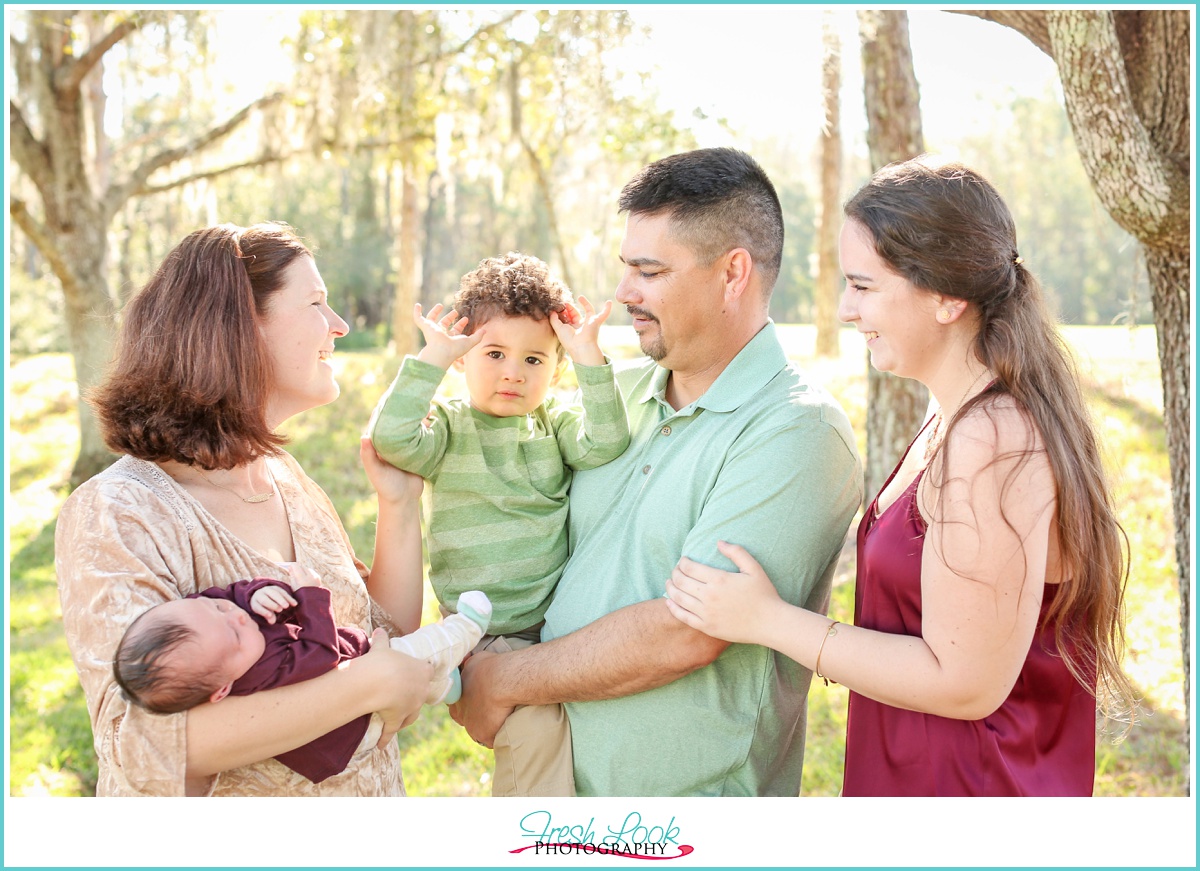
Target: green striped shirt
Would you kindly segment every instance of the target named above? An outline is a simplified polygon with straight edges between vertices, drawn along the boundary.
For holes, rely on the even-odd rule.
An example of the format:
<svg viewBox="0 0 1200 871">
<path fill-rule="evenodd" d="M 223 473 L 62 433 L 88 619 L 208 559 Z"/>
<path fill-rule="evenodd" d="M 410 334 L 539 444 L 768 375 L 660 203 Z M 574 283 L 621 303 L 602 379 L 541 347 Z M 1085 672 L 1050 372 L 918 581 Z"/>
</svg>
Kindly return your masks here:
<svg viewBox="0 0 1200 871">
<path fill-rule="evenodd" d="M 610 366 L 574 366 L 582 397 L 582 406 L 550 398 L 528 415 L 498 418 L 473 409 L 466 399 L 434 399 L 446 371 L 410 356 L 406 357 L 395 380 L 382 399 L 369 432 L 378 453 L 391 464 L 427 478 L 432 492 L 428 534 L 431 585 L 441 605 L 452 610 L 460 594 L 473 589 L 483 590 L 494 604 L 489 633 L 510 635 L 540 624 L 568 556 L 568 494 L 573 470 L 593 469 L 618 457 L 629 443 L 625 410 Z"/>
</svg>

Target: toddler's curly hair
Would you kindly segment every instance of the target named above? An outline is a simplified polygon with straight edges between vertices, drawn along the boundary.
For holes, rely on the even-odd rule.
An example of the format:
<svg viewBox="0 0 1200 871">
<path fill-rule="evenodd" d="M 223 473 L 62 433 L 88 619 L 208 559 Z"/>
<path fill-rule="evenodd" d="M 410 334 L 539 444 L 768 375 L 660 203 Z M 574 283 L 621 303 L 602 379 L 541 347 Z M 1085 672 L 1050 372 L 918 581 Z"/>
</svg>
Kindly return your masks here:
<svg viewBox="0 0 1200 871">
<path fill-rule="evenodd" d="M 470 334 L 496 316 L 527 317 L 537 320 L 547 320 L 551 312 L 561 312 L 572 299 L 571 292 L 551 274 L 547 264 L 538 258 L 518 252 L 509 252 L 502 257 L 493 257 L 482 260 L 477 268 L 462 277 L 459 290 L 453 299 L 453 306 L 460 316 L 469 318 L 464 333 Z"/>
</svg>

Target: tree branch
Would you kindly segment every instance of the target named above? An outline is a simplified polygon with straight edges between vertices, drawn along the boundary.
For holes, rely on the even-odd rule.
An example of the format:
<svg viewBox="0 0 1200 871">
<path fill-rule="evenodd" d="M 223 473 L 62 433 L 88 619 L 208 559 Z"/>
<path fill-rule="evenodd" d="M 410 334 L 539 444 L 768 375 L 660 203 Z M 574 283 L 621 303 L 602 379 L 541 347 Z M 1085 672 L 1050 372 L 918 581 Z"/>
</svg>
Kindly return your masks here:
<svg viewBox="0 0 1200 871">
<path fill-rule="evenodd" d="M 1113 12 L 1100 10 L 952 10 L 947 11 L 986 19 L 1018 31 L 1056 62 L 1064 92 L 1064 99 L 1077 147 L 1093 188 L 1116 223 L 1150 247 L 1187 245 L 1190 214 L 1190 191 L 1186 162 L 1175 159 L 1157 146 L 1137 106 Z"/>
<path fill-rule="evenodd" d="M 1146 245 L 1187 250 L 1190 231 L 1190 184 L 1185 172 L 1157 148 L 1137 111 L 1111 10 L 1053 10 L 1045 13 L 1053 53 L 1063 86 L 1065 106 L 1085 169 L 1100 199 L 1116 222 Z"/>
<path fill-rule="evenodd" d="M 249 104 L 223 123 L 216 126 L 185 145 L 163 151 L 143 162 L 126 181 L 119 185 L 110 186 L 103 199 L 105 214 L 113 214 L 130 198 L 146 187 L 147 180 L 156 171 L 204 149 L 232 132 L 246 121 L 255 110 L 277 102 L 283 98 L 283 93 L 273 93 L 260 98 Z"/>
<path fill-rule="evenodd" d="M 66 289 L 74 286 L 78 283 L 76 274 L 56 244 L 53 235 L 28 210 L 24 201 L 13 195 L 10 199 L 10 215 L 16 224 L 34 244 Z"/>
<path fill-rule="evenodd" d="M 435 61 L 456 55 L 462 52 L 481 35 L 494 28 L 501 27 L 515 19 L 523 10 L 517 10 L 496 20 L 482 25 L 460 42 L 457 46 L 440 51 L 415 60 L 410 65 L 415 66 L 430 65 Z"/>
<path fill-rule="evenodd" d="M 32 57 L 31 50 L 28 40 L 18 40 L 15 35 L 10 34 L 9 40 L 10 48 L 10 55 L 13 59 L 13 65 L 18 84 L 18 91 L 21 90 L 20 84 L 29 82 L 31 78 L 32 64 Z"/>
<path fill-rule="evenodd" d="M 243 169 L 254 168 L 284 162 L 294 157 L 310 155 L 309 150 L 280 154 L 267 154 L 245 162 L 196 173 L 158 185 L 144 185 L 131 193 L 135 196 L 159 194 L 195 182 L 206 180 Z M 393 147 L 423 140 L 432 140 L 432 135 L 416 133 L 399 139 L 379 140 L 356 143 L 348 149 L 331 142 L 323 143 L 331 151 L 348 151 L 352 153 Z"/>
<path fill-rule="evenodd" d="M 89 48 L 85 54 L 76 60 L 59 68 L 55 75 L 55 89 L 61 93 L 68 93 L 79 89 L 84 78 L 109 50 L 129 34 L 141 26 L 141 22 L 136 18 L 128 18 L 121 21 L 101 39 Z"/>
<path fill-rule="evenodd" d="M 38 140 L 28 125 L 20 108 L 14 100 L 10 100 L 10 140 L 11 154 L 23 172 L 28 175 L 43 196 L 51 184 L 52 175 L 48 153 L 45 144 Z"/>
<path fill-rule="evenodd" d="M 1053 56 L 1045 11 L 1012 9 L 999 10 L 955 9 L 944 10 L 951 13 L 977 17 L 997 23 L 1015 30 L 1023 35 L 1038 48 L 1048 55 Z"/>
<path fill-rule="evenodd" d="M 265 155 L 257 159 L 212 170 L 196 173 L 176 179 L 161 185 L 146 185 L 134 191 L 132 195 L 150 195 L 165 192 L 192 183 L 209 179 L 239 170 L 264 166 L 283 161 L 294 155 Z"/>
</svg>

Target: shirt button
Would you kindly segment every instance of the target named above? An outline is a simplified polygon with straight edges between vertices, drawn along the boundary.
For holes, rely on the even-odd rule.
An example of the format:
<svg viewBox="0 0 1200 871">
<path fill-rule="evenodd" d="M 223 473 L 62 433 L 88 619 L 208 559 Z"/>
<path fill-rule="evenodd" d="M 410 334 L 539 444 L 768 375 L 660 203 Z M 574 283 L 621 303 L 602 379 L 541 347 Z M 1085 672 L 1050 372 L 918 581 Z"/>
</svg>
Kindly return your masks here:
<svg viewBox="0 0 1200 871">
<path fill-rule="evenodd" d="M 647 464 L 642 469 L 642 473 L 645 474 L 649 474 L 651 470 L 651 465 Z"/>
<path fill-rule="evenodd" d="M 671 434 L 672 430 L 670 425 L 664 425 L 660 431 L 663 436 L 668 436 Z"/>
</svg>

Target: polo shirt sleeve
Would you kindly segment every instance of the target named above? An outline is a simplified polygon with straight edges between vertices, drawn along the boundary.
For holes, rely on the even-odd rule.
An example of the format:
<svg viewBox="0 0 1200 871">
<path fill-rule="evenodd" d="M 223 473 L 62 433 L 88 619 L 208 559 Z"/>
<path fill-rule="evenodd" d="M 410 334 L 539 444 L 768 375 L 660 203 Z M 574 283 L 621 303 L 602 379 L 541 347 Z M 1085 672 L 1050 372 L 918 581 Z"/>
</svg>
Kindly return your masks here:
<svg viewBox="0 0 1200 871">
<path fill-rule="evenodd" d="M 376 450 L 384 460 L 396 467 L 428 478 L 436 471 L 445 454 L 449 438 L 448 410 L 438 406 L 431 407 L 435 393 L 445 374 L 445 370 L 410 356 L 406 356 L 395 379 L 379 403 L 368 426 L 368 434 Z"/>
<path fill-rule="evenodd" d="M 627 416 L 611 363 L 600 366 L 587 366 L 575 364 L 574 368 L 580 388 L 581 404 L 548 404 L 549 418 L 564 461 L 570 468 L 579 471 L 595 468 L 608 463 L 622 454 L 629 444 L 630 436 Z"/>
<path fill-rule="evenodd" d="M 760 563 L 786 602 L 824 610 L 827 606 L 827 586 L 821 583 L 837 560 L 850 523 L 861 501 L 862 476 L 856 448 L 847 442 L 845 432 L 825 419 L 825 407 L 811 407 L 803 417 L 779 425 L 750 427 L 733 443 L 700 515 L 686 539 L 683 553 L 697 562 L 735 572 L 737 568 L 716 549 L 718 539 L 742 546 Z"/>
</svg>

